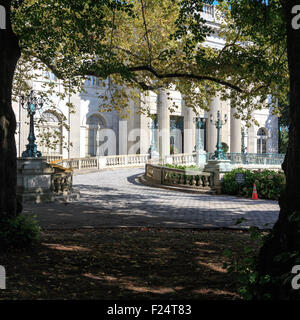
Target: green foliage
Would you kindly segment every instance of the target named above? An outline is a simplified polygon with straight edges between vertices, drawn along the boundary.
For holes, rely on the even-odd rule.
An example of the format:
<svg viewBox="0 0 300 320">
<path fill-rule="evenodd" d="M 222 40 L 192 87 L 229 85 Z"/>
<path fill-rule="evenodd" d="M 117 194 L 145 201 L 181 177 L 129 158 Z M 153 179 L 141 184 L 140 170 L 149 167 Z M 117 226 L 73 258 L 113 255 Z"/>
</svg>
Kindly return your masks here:
<svg viewBox="0 0 300 320">
<path fill-rule="evenodd" d="M 249 229 L 250 233 L 251 246 L 244 246 L 240 255 L 236 256 L 228 249 L 224 249 L 224 256 L 229 259 L 229 263 L 225 263 L 223 267 L 228 272 L 236 276 L 238 284 L 238 292 L 244 299 L 249 300 L 256 299 L 260 295 L 256 291 L 256 286 L 258 281 L 262 285 L 270 282 L 271 280 L 270 275 L 265 275 L 259 278 L 259 275 L 255 267 L 256 266 L 257 248 L 262 246 L 266 238 L 261 230 L 256 227 L 252 227 Z M 262 298 L 265 299 L 269 299 L 268 295 L 265 294 Z M 242 223 L 240 221 L 236 223 Z"/>
<path fill-rule="evenodd" d="M 32 57 L 46 65 L 61 79 L 75 81 L 91 75 L 102 79 L 101 92 L 97 92 L 101 99 L 100 110 L 105 111 L 117 110 L 122 116 L 131 114 L 128 101 L 133 101 L 140 106 L 139 112 L 150 114 L 149 108 L 140 103 L 149 93 L 163 87 L 168 88 L 174 87 L 185 96 L 185 102 L 197 112 L 198 108 L 208 110 L 209 101 L 218 91 L 224 101 L 230 99 L 232 104 L 237 110 L 237 117 L 250 122 L 252 110 L 266 107 L 266 98 L 272 93 L 272 99 L 283 101 L 288 89 L 288 71 L 285 50 L 285 32 L 279 5 L 253 7 L 253 1 L 220 1 L 215 9 L 216 19 L 222 24 L 218 35 L 225 40 L 225 47 L 221 50 L 208 47 L 205 42 L 208 36 L 213 35 L 215 31 L 199 13 L 203 9 L 203 5 L 213 4 L 213 0 L 136 0 L 132 1 L 98 0 L 65 1 L 60 0 L 26 1 L 20 2 L 16 0 L 12 10 L 12 20 L 13 28 L 18 37 L 24 59 Z M 264 16 L 268 17 L 266 28 L 257 28 L 256 24 Z M 259 18 L 252 21 L 254 11 Z M 177 106 L 174 100 L 172 108 Z M 241 47 L 240 43 L 248 43 Z M 227 91 L 225 86 L 232 89 Z"/>
<path fill-rule="evenodd" d="M 0 249 L 3 250 L 12 249 L 16 249 L 28 247 L 35 244 L 39 239 L 40 232 L 40 228 L 36 222 L 36 218 L 31 216 L 21 214 L 14 218 L 3 219 L 0 223 Z"/>
<path fill-rule="evenodd" d="M 285 153 L 287 152 L 289 137 L 288 129 L 284 128 L 282 128 L 280 129 L 279 138 L 279 153 Z"/>
<path fill-rule="evenodd" d="M 229 147 L 227 143 L 223 142 L 221 143 L 222 145 L 222 149 L 224 153 L 227 153 L 229 149 Z"/>
<path fill-rule="evenodd" d="M 287 103 L 282 103 L 282 104 L 278 106 L 278 115 L 279 135 L 279 153 L 285 153 L 287 152 L 289 137 L 289 103 L 288 98 L 286 102 Z"/>
<path fill-rule="evenodd" d="M 163 166 L 170 168 L 178 169 L 183 170 L 196 170 L 198 169 L 197 166 L 193 165 L 188 166 L 184 165 L 176 165 L 166 164 Z"/>
<path fill-rule="evenodd" d="M 177 154 L 178 153 L 178 149 L 173 145 L 171 145 L 170 148 L 170 154 Z"/>
<path fill-rule="evenodd" d="M 235 195 L 239 195 L 245 197 L 251 197 L 253 190 L 253 184 L 256 184 L 257 189 L 258 197 L 264 199 L 269 199 L 278 200 L 281 193 L 285 187 L 285 178 L 284 173 L 280 172 L 276 172 L 271 170 L 261 170 L 255 171 L 245 170 L 241 168 L 237 168 L 224 175 L 223 184 L 223 192 L 226 194 Z M 235 173 L 243 173 L 245 176 L 245 183 L 239 185 L 239 184 L 235 182 Z"/>
</svg>

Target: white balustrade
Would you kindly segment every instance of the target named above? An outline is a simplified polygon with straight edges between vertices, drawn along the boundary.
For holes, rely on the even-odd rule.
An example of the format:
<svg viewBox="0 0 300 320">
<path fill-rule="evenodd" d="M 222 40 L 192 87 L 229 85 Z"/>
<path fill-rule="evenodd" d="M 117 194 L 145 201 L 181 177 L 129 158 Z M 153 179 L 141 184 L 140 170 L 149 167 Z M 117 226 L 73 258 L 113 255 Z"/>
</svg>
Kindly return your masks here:
<svg viewBox="0 0 300 320">
<path fill-rule="evenodd" d="M 146 164 L 149 158 L 149 154 L 144 154 L 140 155 L 118 155 L 114 156 L 92 157 L 83 158 L 63 159 L 54 163 L 63 167 L 75 170 L 92 169 L 98 169 L 118 167 L 137 166 L 142 166 Z"/>
<path fill-rule="evenodd" d="M 191 153 L 193 154 L 175 154 L 170 156 L 170 157 L 172 160 L 172 164 L 175 165 L 181 165 L 179 164 L 188 165 L 192 165 L 196 163 L 196 153 Z"/>
<path fill-rule="evenodd" d="M 75 170 L 101 169 L 119 167 L 141 167 L 148 163 L 149 158 L 149 154 L 134 154 L 130 155 L 120 155 L 93 157 L 55 160 L 55 163 L 64 167 Z M 265 155 L 249 154 L 247 163 L 244 163 L 244 159 L 245 155 L 232 153 L 227 155 L 229 160 L 231 160 L 232 165 L 238 166 L 242 166 L 246 168 L 250 165 L 254 165 L 254 167 L 259 167 L 263 168 L 280 166 L 284 158 L 284 155 L 275 155 L 267 154 Z M 168 157 L 171 161 L 170 163 L 174 165 L 184 165 L 188 166 L 196 164 L 196 153 L 189 154 L 175 154 Z"/>
<path fill-rule="evenodd" d="M 48 163 L 58 160 L 62 160 L 64 158 L 60 155 L 47 155 L 45 156 L 46 158 Z"/>
<path fill-rule="evenodd" d="M 106 166 L 109 167 L 113 167 L 132 166 L 140 166 L 146 164 L 149 158 L 148 154 L 139 154 L 135 155 L 122 155 L 110 156 L 106 156 Z"/>
</svg>

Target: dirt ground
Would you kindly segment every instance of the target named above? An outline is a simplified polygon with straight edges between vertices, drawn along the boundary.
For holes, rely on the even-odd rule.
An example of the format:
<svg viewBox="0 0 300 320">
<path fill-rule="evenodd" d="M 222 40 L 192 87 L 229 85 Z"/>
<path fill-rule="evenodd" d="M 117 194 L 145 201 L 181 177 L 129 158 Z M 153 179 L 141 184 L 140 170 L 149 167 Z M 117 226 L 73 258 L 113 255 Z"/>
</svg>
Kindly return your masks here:
<svg viewBox="0 0 300 320">
<path fill-rule="evenodd" d="M 6 268 L 6 290 L 0 290 L 0 300 L 75 299 L 124 300 L 147 300 L 151 299 L 160 300 L 178 299 L 221 300 L 237 300 L 241 299 L 237 292 L 236 277 L 227 273 L 222 267 L 226 259 L 223 254 L 225 249 L 229 249 L 237 255 L 242 255 L 244 245 L 249 245 L 250 237 L 248 231 L 228 230 L 212 230 L 129 228 L 118 228 L 114 229 L 56 230 L 42 232 L 40 244 L 33 248 L 21 251 L 0 253 L 0 264 Z"/>
</svg>

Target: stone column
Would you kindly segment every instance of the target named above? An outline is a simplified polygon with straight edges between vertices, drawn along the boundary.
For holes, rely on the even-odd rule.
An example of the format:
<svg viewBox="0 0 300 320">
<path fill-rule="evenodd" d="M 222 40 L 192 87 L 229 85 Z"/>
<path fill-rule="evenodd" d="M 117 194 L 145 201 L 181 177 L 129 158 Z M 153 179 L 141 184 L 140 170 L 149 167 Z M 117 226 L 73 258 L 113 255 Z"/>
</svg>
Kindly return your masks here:
<svg viewBox="0 0 300 320">
<path fill-rule="evenodd" d="M 70 97 L 70 102 L 75 106 L 74 113 L 71 113 L 70 110 L 67 110 L 68 114 L 68 122 L 70 128 L 69 131 L 64 133 L 64 136 L 68 136 L 68 145 L 70 149 L 68 153 L 63 155 L 63 158 L 75 158 L 80 157 L 82 153 L 85 156 L 86 143 L 85 140 L 83 146 L 81 143 L 81 131 L 77 129 L 80 128 L 81 124 L 81 118 L 80 114 L 81 110 L 81 101 L 80 96 L 76 94 L 76 95 Z M 73 146 L 71 148 L 70 146 L 71 142 Z M 64 153 L 68 150 L 63 150 Z"/>
<path fill-rule="evenodd" d="M 119 128 L 119 150 L 119 155 L 127 155 L 128 153 L 128 123 L 127 119 L 124 119 L 120 118 L 118 122 Z"/>
<path fill-rule="evenodd" d="M 151 136 L 151 128 L 149 128 L 149 124 L 151 123 L 150 118 L 146 115 L 142 113 L 139 117 L 140 140 L 140 154 L 148 154 L 151 146 L 150 138 Z M 141 108 L 142 108 L 146 110 L 150 105 L 150 99 L 149 95 L 144 94 L 140 93 L 141 99 Z"/>
<path fill-rule="evenodd" d="M 160 159 L 164 161 L 167 161 L 167 159 L 170 154 L 170 118 L 168 106 L 167 93 L 165 89 L 161 89 L 158 95 L 157 100 L 158 119 L 159 139 L 159 151 Z"/>
<path fill-rule="evenodd" d="M 218 97 L 214 97 L 211 101 L 210 106 L 210 110 L 208 115 L 207 124 L 207 151 L 209 152 L 213 152 L 216 150 L 217 138 L 217 130 L 215 124 L 210 122 L 210 115 L 214 116 L 213 117 L 213 121 L 217 119 L 217 112 L 220 108 L 220 98 Z"/>
<path fill-rule="evenodd" d="M 234 117 L 235 112 L 236 114 L 236 109 L 232 108 L 231 107 L 230 128 L 230 152 L 239 153 L 241 153 L 241 120 Z"/>
<path fill-rule="evenodd" d="M 184 109 L 184 153 L 192 153 L 194 150 L 194 146 L 193 127 L 194 124 L 193 119 L 195 118 L 195 114 L 192 108 L 185 105 L 185 101 L 183 99 L 182 101 L 182 106 Z"/>
<path fill-rule="evenodd" d="M 248 130 L 247 145 L 247 149 L 248 153 L 257 153 L 257 136 L 256 134 L 258 129 L 252 125 Z"/>
</svg>

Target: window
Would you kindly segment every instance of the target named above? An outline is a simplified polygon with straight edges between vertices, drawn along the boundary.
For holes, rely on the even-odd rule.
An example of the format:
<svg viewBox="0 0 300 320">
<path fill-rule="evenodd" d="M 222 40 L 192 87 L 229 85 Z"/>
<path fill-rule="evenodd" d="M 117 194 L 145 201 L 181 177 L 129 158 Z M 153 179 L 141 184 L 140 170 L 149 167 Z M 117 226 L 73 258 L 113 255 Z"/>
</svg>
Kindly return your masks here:
<svg viewBox="0 0 300 320">
<path fill-rule="evenodd" d="M 100 141 L 100 130 L 104 128 L 105 128 L 105 123 L 103 119 L 100 116 L 96 115 L 92 115 L 87 119 L 86 134 L 86 154 L 89 156 L 105 155 L 105 151 L 101 150 L 101 146 L 104 142 L 105 141 Z"/>
<path fill-rule="evenodd" d="M 183 126 L 184 118 L 180 116 L 170 116 L 170 153 L 173 154 L 178 153 L 182 153 L 183 151 L 183 138 L 184 130 Z"/>
<path fill-rule="evenodd" d="M 98 87 L 100 85 L 99 78 L 93 76 L 89 76 L 91 77 L 88 77 L 87 84 L 89 86 L 95 87 L 96 86 Z"/>
<path fill-rule="evenodd" d="M 53 72 L 46 71 L 45 73 L 45 77 L 49 80 L 53 81 L 57 81 L 58 79 Z"/>
<path fill-rule="evenodd" d="M 58 116 L 54 113 L 47 111 L 42 114 L 42 119 L 41 123 L 38 127 L 38 132 L 37 136 L 38 142 L 38 147 L 41 152 L 43 156 L 58 155 L 62 155 L 62 127 Z"/>
<path fill-rule="evenodd" d="M 260 154 L 267 153 L 267 134 L 265 130 L 266 129 L 260 128 L 257 133 L 257 153 Z"/>
</svg>

